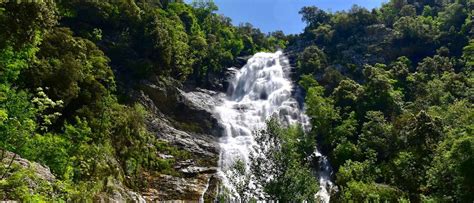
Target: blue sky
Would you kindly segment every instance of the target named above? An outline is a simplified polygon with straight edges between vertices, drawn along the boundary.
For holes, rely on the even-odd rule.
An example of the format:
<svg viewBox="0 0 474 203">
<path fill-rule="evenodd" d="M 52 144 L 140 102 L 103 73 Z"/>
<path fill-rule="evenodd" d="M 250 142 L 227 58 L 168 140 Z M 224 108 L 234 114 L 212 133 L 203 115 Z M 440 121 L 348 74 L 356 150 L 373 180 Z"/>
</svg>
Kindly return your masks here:
<svg viewBox="0 0 474 203">
<path fill-rule="evenodd" d="M 383 2 L 387 2 L 387 0 L 213 0 L 218 5 L 219 9 L 218 13 L 223 14 L 231 18 L 234 24 L 238 25 L 240 23 L 245 22 L 249 22 L 264 32 L 269 32 L 279 30 L 283 30 L 285 34 L 291 34 L 300 33 L 303 29 L 305 25 L 301 20 L 301 16 L 297 12 L 304 6 L 314 5 L 324 10 L 336 12 L 334 11 L 349 9 L 352 5 L 356 4 L 370 9 L 375 7 L 379 7 Z M 192 2 L 192 0 L 187 0 L 184 2 Z"/>
</svg>

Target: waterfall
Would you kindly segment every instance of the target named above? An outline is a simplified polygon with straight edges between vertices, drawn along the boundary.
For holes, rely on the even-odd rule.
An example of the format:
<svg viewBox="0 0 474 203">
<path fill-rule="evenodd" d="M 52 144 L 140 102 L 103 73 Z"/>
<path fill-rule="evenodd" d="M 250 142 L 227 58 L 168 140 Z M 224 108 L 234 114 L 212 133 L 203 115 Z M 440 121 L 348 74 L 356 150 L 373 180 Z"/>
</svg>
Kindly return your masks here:
<svg viewBox="0 0 474 203">
<path fill-rule="evenodd" d="M 219 164 L 223 184 L 237 200 L 241 198 L 235 193 L 235 185 L 228 179 L 235 178 L 236 174 L 231 174 L 232 168 L 236 163 L 243 162 L 246 170 L 249 170 L 249 159 L 255 145 L 254 134 L 256 130 L 263 129 L 266 124 L 266 120 L 272 116 L 276 116 L 283 123 L 288 125 L 299 124 L 305 129 L 309 129 L 309 119 L 292 95 L 294 85 L 289 78 L 289 74 L 291 70 L 288 59 L 281 51 L 274 53 L 258 53 L 248 60 L 247 64 L 239 70 L 235 70 L 234 77 L 231 79 L 227 96 L 223 99 L 222 105 L 216 107 L 216 112 L 225 130 L 224 134 L 220 140 L 220 145 L 221 151 Z M 321 189 L 315 196 L 323 202 L 329 202 L 329 196 L 328 191 L 332 184 L 330 180 L 331 169 L 325 157 L 318 152 L 314 153 L 320 157 L 321 170 L 317 170 Z M 258 192 L 260 189 L 251 179 L 249 183 L 253 190 Z"/>
</svg>

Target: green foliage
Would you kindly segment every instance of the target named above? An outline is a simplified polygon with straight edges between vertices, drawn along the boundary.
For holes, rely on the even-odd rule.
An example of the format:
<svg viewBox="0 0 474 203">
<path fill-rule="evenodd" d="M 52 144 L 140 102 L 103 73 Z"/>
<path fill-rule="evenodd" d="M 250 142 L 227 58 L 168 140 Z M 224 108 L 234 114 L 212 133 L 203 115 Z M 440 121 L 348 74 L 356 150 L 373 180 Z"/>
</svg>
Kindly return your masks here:
<svg viewBox="0 0 474 203">
<path fill-rule="evenodd" d="M 453 28 L 459 30 L 465 21 L 466 18 L 468 17 L 466 8 L 463 4 L 459 3 L 455 2 L 457 3 L 452 3 L 447 5 L 443 10 L 442 12 L 438 13 L 438 18 L 440 22 L 443 29 L 448 30 L 452 29 Z"/>
<path fill-rule="evenodd" d="M 274 50 L 279 47 L 284 48 L 286 40 L 283 34 L 277 32 L 270 35 L 263 34 L 260 30 L 252 28 L 248 29 L 233 26 L 228 18 L 215 13 L 218 7 L 211 1 L 196 1 L 189 5 L 179 2 L 156 3 L 149 1 L 141 2 L 129 1 L 107 2 L 88 2 L 68 1 L 59 3 L 63 16 L 61 23 L 71 28 L 80 36 L 97 42 L 111 60 L 111 64 L 122 69 L 118 76 L 126 78 L 132 77 L 138 79 L 148 78 L 152 75 L 156 75 L 175 78 L 181 81 L 190 81 L 205 87 L 211 85 L 211 77 L 222 75 L 225 67 L 230 67 L 238 56 L 250 55 L 263 50 Z"/>
<path fill-rule="evenodd" d="M 4 29 L 0 36 L 0 48 L 5 48 L 5 47 L 13 44 L 14 49 L 21 49 L 24 45 L 35 44 L 38 40 L 38 36 L 40 36 L 51 28 L 57 24 L 58 19 L 56 3 L 54 1 L 30 2 L 19 3 L 7 1 L 1 1 L 0 6 L 3 10 L 0 14 L 0 25 Z"/>
<path fill-rule="evenodd" d="M 305 48 L 305 49 L 298 59 L 298 63 L 297 67 L 300 74 L 311 74 L 320 72 L 326 68 L 327 64 L 326 57 L 323 51 L 318 48 L 319 47 L 313 46 L 312 46 Z"/>
<path fill-rule="evenodd" d="M 470 68 L 474 67 L 474 40 L 471 40 L 469 44 L 463 48 L 463 58 L 466 62 L 466 66 L 470 67 Z"/>
<path fill-rule="evenodd" d="M 318 85 L 311 87 L 308 90 L 306 98 L 307 112 L 306 112 L 311 119 L 312 126 L 315 126 L 312 130 L 315 134 L 322 135 L 327 135 L 331 129 L 332 125 L 335 120 L 339 119 L 338 111 L 333 106 L 334 101 L 330 98 L 325 98 L 323 93 L 324 88 Z"/>
<path fill-rule="evenodd" d="M 34 133 L 37 127 L 35 120 L 35 115 L 36 111 L 32 104 L 29 101 L 27 92 L 21 91 L 18 92 L 13 89 L 8 89 L 8 87 L 4 87 L 2 93 L 4 97 L 0 102 L 0 106 L 4 114 L 5 119 L 0 127 L 0 141 L 2 149 L 17 153 L 23 151 L 24 144 L 27 142 Z"/>
<path fill-rule="evenodd" d="M 398 38 L 405 40 L 415 40 L 419 39 L 424 40 L 429 40 L 433 38 L 433 36 L 437 34 L 437 25 L 433 24 L 435 23 L 432 19 L 423 17 L 422 16 L 416 17 L 405 16 L 398 19 L 393 25 L 395 29 Z"/>
<path fill-rule="evenodd" d="M 417 191 L 419 188 L 422 181 L 423 175 L 423 170 L 417 162 L 418 158 L 415 153 L 409 152 L 401 151 L 391 160 L 390 167 L 391 176 L 393 177 L 391 181 L 393 184 L 406 191 Z"/>
<path fill-rule="evenodd" d="M 367 121 L 363 124 L 359 138 L 358 143 L 358 148 L 364 150 L 374 150 L 377 154 L 377 159 L 382 160 L 387 159 L 392 152 L 397 140 L 391 135 L 392 127 L 385 119 L 382 112 L 374 111 L 368 111 L 366 117 Z"/>
<path fill-rule="evenodd" d="M 10 170 L 11 175 L 7 176 L 7 178 L 0 180 L 0 198 L 5 199 L 11 199 L 20 200 L 28 202 L 44 202 L 54 200 L 50 197 L 49 193 L 53 192 L 53 186 L 49 184 L 46 180 L 41 179 L 34 174 L 34 168 L 24 168 L 16 163 L 12 165 Z M 3 163 L 0 169 L 3 172 L 6 168 Z M 33 188 L 31 188 L 30 183 L 37 185 Z M 58 197 L 56 200 L 60 200 Z"/>
<path fill-rule="evenodd" d="M 24 153 L 25 158 L 35 160 L 48 166 L 54 174 L 61 178 L 66 177 L 71 174 L 67 174 L 69 169 L 68 167 L 71 167 L 71 159 L 70 161 L 68 150 L 70 142 L 61 136 L 50 133 L 43 135 L 36 135 L 32 137 L 30 142 L 27 143 L 28 150 Z"/>
<path fill-rule="evenodd" d="M 309 88 L 313 87 L 318 85 L 317 81 L 314 79 L 312 75 L 308 74 L 309 75 L 302 75 L 300 81 L 299 80 L 299 85 L 305 89 L 306 91 L 310 89 Z"/>
<path fill-rule="evenodd" d="M 287 172 L 282 175 L 283 176 L 278 177 L 276 181 L 273 181 L 268 184 L 266 188 L 266 192 L 271 196 L 281 201 L 302 201 L 306 200 L 311 201 L 318 190 L 318 184 L 310 170 L 297 165 L 290 165 L 286 167 Z"/>
<path fill-rule="evenodd" d="M 403 194 L 401 191 L 386 185 L 370 183 L 369 184 L 361 182 L 349 182 L 347 188 L 343 189 L 341 196 L 341 201 L 368 202 L 401 202 L 403 199 Z"/>
<path fill-rule="evenodd" d="M 453 65 L 450 60 L 449 58 L 440 56 L 436 54 L 433 58 L 429 57 L 428 57 L 424 59 L 418 64 L 417 71 L 421 73 L 425 74 L 431 77 L 436 76 L 438 76 L 444 72 L 453 71 Z"/>
<path fill-rule="evenodd" d="M 320 148 L 329 158 L 335 172 L 336 182 L 340 190 L 335 196 L 336 201 L 345 202 L 470 202 L 474 200 L 472 196 L 472 175 L 467 173 L 467 168 L 472 168 L 472 158 L 473 84 L 472 1 L 447 2 L 391 0 L 372 12 L 356 7 L 346 11 L 332 13 L 323 11 L 315 7 L 306 7 L 299 11 L 307 25 L 303 33 L 290 41 L 290 50 L 296 50 L 298 70 L 295 78 L 300 78 L 300 84 L 306 91 L 306 108 L 311 120 L 313 135 L 318 142 Z"/>
<path fill-rule="evenodd" d="M 61 114 L 62 113 L 58 112 L 53 111 L 58 108 L 62 108 L 63 103 L 61 100 L 57 101 L 52 100 L 44 93 L 42 88 L 38 88 L 36 97 L 33 98 L 32 103 L 35 104 L 38 113 L 40 113 L 39 119 L 40 129 L 40 130 L 45 131 L 47 131 L 48 127 L 49 126 L 53 124 L 53 123 Z"/>
<path fill-rule="evenodd" d="M 72 36 L 72 32 L 68 29 L 64 28 L 55 28 L 45 36 L 44 40 L 37 55 L 38 59 L 32 68 L 27 70 L 24 75 L 25 77 L 24 82 L 31 88 L 44 87 L 44 92 L 54 100 L 62 100 L 64 103 L 64 108 L 68 111 L 73 111 L 82 105 L 86 105 L 94 102 L 107 94 L 107 88 L 114 88 L 114 81 L 112 72 L 108 64 L 108 60 L 100 50 L 90 41 Z"/>
<path fill-rule="evenodd" d="M 394 88 L 395 80 L 391 78 L 388 72 L 384 70 L 386 66 L 382 64 L 377 64 L 374 66 L 367 66 L 364 70 L 364 75 L 367 80 L 367 82 L 364 87 L 364 97 L 365 109 L 369 110 L 376 110 L 383 111 L 387 117 L 391 113 L 397 113 L 401 111 L 402 101 L 402 92 Z"/>
<path fill-rule="evenodd" d="M 263 188 L 269 199 L 276 199 L 280 201 L 314 201 L 314 195 L 318 190 L 318 183 L 316 177 L 314 177 L 311 171 L 311 160 L 312 155 L 315 150 L 315 142 L 313 138 L 310 134 L 305 133 L 301 127 L 293 126 L 285 129 L 281 127 L 276 119 L 272 119 L 267 122 L 267 128 L 259 133 L 256 139 L 260 146 L 266 146 L 261 148 L 258 147 L 255 149 L 261 153 L 251 155 L 251 162 L 250 169 Z"/>
<path fill-rule="evenodd" d="M 350 160 L 347 160 L 341 167 L 338 171 L 337 176 L 337 183 L 340 185 L 345 185 L 350 182 L 353 181 L 358 181 L 371 182 L 375 180 L 376 178 L 376 174 L 374 174 L 373 167 L 372 168 L 373 162 L 368 160 L 367 160 L 363 162 L 359 162 Z"/>
<path fill-rule="evenodd" d="M 7 46 L 1 49 L 0 56 L 0 74 L 1 80 L 3 84 L 8 83 L 15 81 L 18 77 L 21 71 L 27 68 L 30 61 L 34 59 L 34 56 L 39 49 L 34 45 L 29 45 L 22 49 L 15 51 L 12 46 Z"/>
<path fill-rule="evenodd" d="M 472 183 L 472 179 L 471 174 L 466 173 L 466 167 L 473 164 L 472 159 L 472 152 L 468 151 L 472 149 L 472 133 L 473 127 L 472 120 L 474 116 L 472 104 L 465 100 L 461 100 L 450 105 L 440 116 L 444 122 L 447 137 L 439 144 L 436 150 L 436 154 L 432 162 L 431 167 L 427 173 L 428 178 L 427 185 L 429 189 L 433 191 L 432 197 L 442 197 L 448 200 L 454 200 L 459 198 L 468 199 L 472 199 L 471 194 L 466 192 Z M 441 111 L 433 109 L 432 112 L 437 114 Z"/>
<path fill-rule="evenodd" d="M 362 98 L 362 97 L 364 93 L 364 89 L 361 85 L 354 81 L 349 79 L 346 79 L 341 81 L 337 87 L 333 90 L 332 96 L 334 99 L 336 105 L 342 107 L 343 107 L 344 112 L 349 112 L 357 109 L 358 104 Z"/>
<path fill-rule="evenodd" d="M 323 24 L 328 22 L 330 20 L 330 16 L 324 11 L 316 7 L 312 6 L 310 7 L 303 7 L 299 13 L 300 14 L 302 15 L 302 20 L 308 24 L 308 28 L 316 28 Z"/>
<path fill-rule="evenodd" d="M 164 75 L 184 80 L 191 73 L 196 59 L 191 58 L 194 44 L 190 42 L 192 38 L 207 46 L 207 41 L 195 15 L 196 9 L 187 5 L 177 3 L 167 4 L 168 10 L 151 3 L 136 3 L 132 1 L 108 2 L 48 2 L 29 3 L 0 2 L 0 25 L 5 28 L 0 35 L 0 146 L 3 162 L 9 163 L 11 159 L 3 159 L 3 152 L 10 151 L 22 157 L 49 167 L 57 180 L 48 184 L 34 177 L 34 171 L 9 164 L 1 165 L 1 198 L 31 202 L 58 201 L 87 201 L 104 191 L 109 181 L 119 181 L 129 187 L 137 190 L 145 185 L 145 172 L 162 173 L 179 176 L 172 165 L 177 161 L 191 158 L 190 154 L 158 139 L 145 128 L 146 109 L 136 103 L 120 104 L 117 98 L 115 75 L 110 65 L 128 68 L 132 59 L 142 65 L 158 65 L 153 71 L 158 76 Z M 241 44 L 227 44 L 223 49 L 230 50 L 233 57 L 239 54 Z M 145 54 L 135 58 L 126 50 L 136 51 Z M 230 25 L 222 25 L 237 37 L 235 28 Z M 164 159 L 157 156 L 161 153 L 172 155 L 173 159 Z M 41 185 L 40 189 L 31 188 L 32 183 Z"/>
</svg>

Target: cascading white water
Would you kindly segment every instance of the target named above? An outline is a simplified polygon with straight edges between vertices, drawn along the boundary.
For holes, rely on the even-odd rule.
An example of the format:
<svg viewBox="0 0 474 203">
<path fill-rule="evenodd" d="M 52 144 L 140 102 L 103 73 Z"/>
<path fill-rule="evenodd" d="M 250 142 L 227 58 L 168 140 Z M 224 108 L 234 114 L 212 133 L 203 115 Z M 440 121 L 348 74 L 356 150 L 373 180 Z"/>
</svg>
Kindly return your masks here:
<svg viewBox="0 0 474 203">
<path fill-rule="evenodd" d="M 225 129 L 224 134 L 220 141 L 221 152 L 220 159 L 220 167 L 222 175 L 223 183 L 228 189 L 233 190 L 233 184 L 227 180 L 229 176 L 233 176 L 236 174 L 229 174 L 233 166 L 239 159 L 246 164 L 247 171 L 249 168 L 249 157 L 255 144 L 254 135 L 255 131 L 265 127 L 266 120 L 272 116 L 277 116 L 281 122 L 291 125 L 296 124 L 301 124 L 306 130 L 309 125 L 309 119 L 299 107 L 297 102 L 292 96 L 293 85 L 288 76 L 291 68 L 288 60 L 281 51 L 274 53 L 258 53 L 248 60 L 247 64 L 239 70 L 236 70 L 234 78 L 231 80 L 227 97 L 223 99 L 223 105 L 216 107 L 216 111 Z M 324 202 L 329 202 L 328 187 L 333 186 L 329 179 L 330 173 L 330 168 L 326 158 L 317 153 L 318 156 L 321 156 L 320 163 L 322 170 L 318 174 L 320 181 L 321 188 L 317 195 L 318 198 Z"/>
</svg>

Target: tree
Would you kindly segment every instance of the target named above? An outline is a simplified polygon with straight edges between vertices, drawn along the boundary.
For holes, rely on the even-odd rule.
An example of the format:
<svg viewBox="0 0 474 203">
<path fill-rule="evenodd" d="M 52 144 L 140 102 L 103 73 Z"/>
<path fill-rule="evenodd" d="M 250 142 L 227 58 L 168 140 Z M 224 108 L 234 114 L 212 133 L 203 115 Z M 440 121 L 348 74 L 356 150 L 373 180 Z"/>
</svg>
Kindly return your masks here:
<svg viewBox="0 0 474 203">
<path fill-rule="evenodd" d="M 420 157 L 415 153 L 411 152 L 401 151 L 393 158 L 389 164 L 389 175 L 387 175 L 388 180 L 389 178 L 390 183 L 404 190 L 409 192 L 413 199 L 417 199 L 416 194 L 419 193 L 420 187 L 424 182 L 424 168 L 421 168 L 419 162 Z"/>
<path fill-rule="evenodd" d="M 314 201 L 314 197 L 318 190 L 318 183 L 316 177 L 312 174 L 311 169 L 312 155 L 316 149 L 314 137 L 304 132 L 300 126 L 291 126 L 288 128 L 281 128 L 277 120 L 272 119 L 267 122 L 267 128 L 259 133 L 256 140 L 259 144 L 255 147 L 256 153 L 251 156 L 251 170 L 256 177 L 259 183 L 263 185 L 265 193 L 268 195 L 268 199 L 276 199 L 283 202 L 296 200 L 299 201 Z M 272 170 L 264 170 L 270 166 Z"/>
<path fill-rule="evenodd" d="M 443 139 L 443 134 L 440 128 L 440 121 L 436 117 L 434 118 L 428 114 L 424 111 L 420 111 L 414 118 L 414 120 L 411 120 L 410 123 L 407 123 L 406 128 L 400 130 L 408 130 L 408 133 L 400 133 L 407 135 L 406 140 L 407 139 L 405 144 L 413 149 L 417 152 L 417 155 L 432 156 L 439 141 Z"/>
<path fill-rule="evenodd" d="M 440 75 L 444 72 L 449 71 L 453 71 L 453 66 L 454 66 L 450 59 L 448 57 L 444 57 L 437 55 L 436 54 L 433 58 L 429 57 L 425 58 L 418 64 L 417 71 L 421 72 L 427 75 L 428 78 L 432 78 Z"/>
<path fill-rule="evenodd" d="M 348 160 L 339 169 L 336 175 L 336 180 L 338 184 L 338 185 L 342 185 L 344 186 L 353 181 L 372 182 L 376 179 L 377 175 L 375 172 L 373 167 L 370 166 L 374 163 L 369 160 L 367 160 L 363 162 Z"/>
<path fill-rule="evenodd" d="M 435 49 L 435 40 L 440 31 L 436 21 L 429 17 L 424 17 L 420 16 L 412 17 L 406 16 L 398 19 L 394 24 L 395 35 L 396 37 L 392 42 L 394 46 L 398 46 L 399 55 L 410 56 L 410 60 L 417 61 L 433 53 Z"/>
<path fill-rule="evenodd" d="M 411 5 L 405 5 L 405 7 L 404 5 L 400 11 L 400 15 L 403 16 L 416 16 L 416 10 L 415 6 Z"/>
<path fill-rule="evenodd" d="M 399 14 L 402 9 L 408 2 L 405 0 L 392 0 L 387 3 L 388 4 L 383 4 L 381 9 L 380 10 L 381 12 L 380 17 L 386 25 L 393 25 L 394 22 L 399 18 Z"/>
<path fill-rule="evenodd" d="M 146 26 L 150 26 L 146 31 L 145 36 L 148 36 L 153 46 L 153 52 L 151 56 L 151 60 L 159 62 L 153 69 L 157 74 L 177 77 L 184 80 L 188 74 L 192 72 L 191 66 L 193 62 L 189 57 L 190 55 L 190 51 L 188 43 L 188 36 L 186 33 L 185 28 L 180 18 L 175 13 L 171 13 L 169 17 L 165 11 L 158 11 L 152 17 L 152 21 Z"/>
<path fill-rule="evenodd" d="M 336 183 L 340 190 L 334 199 L 341 202 L 358 201 L 418 202 L 423 201 L 443 202 L 458 201 L 473 201 L 467 191 L 472 191 L 471 177 L 464 169 L 471 165 L 470 150 L 472 144 L 467 136 L 472 134 L 472 72 L 473 63 L 472 50 L 472 1 L 445 2 L 430 0 L 417 1 L 405 0 L 392 0 L 371 11 L 358 7 L 333 13 L 326 13 L 314 7 L 303 8 L 300 13 L 307 24 L 303 34 L 290 39 L 289 47 L 297 53 L 297 74 L 304 73 L 300 78 L 300 84 L 307 92 L 306 105 L 308 114 L 311 118 L 312 132 L 317 138 L 320 149 L 328 155 L 336 175 Z M 317 49 L 326 53 L 324 62 Z M 315 78 L 323 88 L 316 88 Z"/>
<path fill-rule="evenodd" d="M 16 153 L 24 152 L 25 143 L 27 143 L 35 133 L 37 126 L 35 118 L 36 110 L 33 105 L 29 101 L 29 95 L 24 91 L 17 91 L 14 89 L 6 89 L 4 86 L 2 92 L 2 97 L 0 101 L 0 109 L 2 112 L 2 121 L 0 127 L 0 132 L 1 136 L 0 141 L 2 153 L 1 159 L 3 161 L 5 150 Z"/>
<path fill-rule="evenodd" d="M 432 168 L 428 172 L 429 176 L 428 187 L 433 190 L 435 194 L 449 201 L 465 200 L 470 201 L 474 200 L 474 197 L 471 191 L 474 186 L 474 177 L 471 172 L 472 167 L 474 167 L 474 138 L 466 134 L 460 137 L 447 139 L 441 146 L 439 153 L 434 159 Z"/>
<path fill-rule="evenodd" d="M 377 160 L 384 160 L 388 159 L 391 154 L 396 150 L 396 144 L 397 140 L 395 138 L 392 134 L 392 126 L 386 121 L 382 112 L 374 111 L 368 111 L 366 115 L 366 121 L 362 127 L 362 132 L 359 137 L 358 144 L 358 148 L 365 150 L 374 150 L 377 154 Z"/>
<path fill-rule="evenodd" d="M 313 74 L 320 73 L 325 69 L 327 65 L 327 61 L 325 53 L 316 46 L 308 46 L 298 57 L 298 62 L 297 66 L 298 68 L 298 72 L 301 74 Z"/>
<path fill-rule="evenodd" d="M 466 63 L 466 66 L 472 68 L 474 67 L 474 40 L 470 40 L 469 44 L 463 48 L 463 56 L 462 56 Z"/>
<path fill-rule="evenodd" d="M 334 90 L 332 94 L 332 99 L 333 97 L 336 105 L 337 106 L 342 107 L 342 110 L 347 113 L 356 110 L 364 92 L 364 90 L 362 86 L 356 82 L 350 79 L 345 79 L 340 82 L 338 86 Z"/>
<path fill-rule="evenodd" d="M 367 183 L 359 182 L 353 181 L 355 182 L 349 182 L 347 187 L 343 189 L 341 196 L 341 201 L 346 201 L 369 202 L 401 202 L 406 201 L 403 192 L 396 188 L 391 187 L 387 185 L 380 184 L 374 183 Z"/>
<path fill-rule="evenodd" d="M 377 64 L 374 68 L 374 66 L 367 65 L 364 70 L 364 75 L 368 81 L 364 85 L 364 96 L 365 110 L 378 110 L 384 112 L 385 116 L 389 116 L 400 113 L 402 106 L 402 92 L 394 88 L 393 85 L 395 82 L 385 70 L 386 66 L 381 64 Z"/>
<path fill-rule="evenodd" d="M 312 130 L 313 134 L 319 136 L 324 137 L 324 135 L 328 135 L 332 129 L 334 122 L 339 119 L 339 115 L 337 111 L 333 105 L 333 100 L 329 98 L 326 98 L 323 96 L 324 90 L 321 86 L 317 85 L 309 88 L 307 92 L 306 99 L 307 115 L 311 118 L 311 123 L 313 127 Z"/>
<path fill-rule="evenodd" d="M 349 161 L 354 160 L 360 160 L 361 155 L 361 151 L 356 145 L 349 141 L 345 140 L 340 143 L 336 144 L 336 146 L 333 150 L 330 157 L 333 168 L 340 170 L 340 166 L 341 168 L 345 162 Z"/>
<path fill-rule="evenodd" d="M 0 48 L 4 48 L 8 40 L 15 48 L 20 48 L 26 44 L 33 44 L 39 39 L 41 35 L 48 31 L 52 27 L 56 25 L 58 20 L 57 9 L 55 2 L 51 1 L 46 1 L 44 2 L 25 3 L 9 2 L 1 2 L 0 7 L 5 11 L 1 13 L 0 24 L 5 29 L 0 35 Z"/>
<path fill-rule="evenodd" d="M 438 14 L 438 18 L 441 23 L 441 25 L 444 30 L 448 30 L 452 27 L 457 30 L 459 30 L 465 21 L 465 20 L 468 16 L 466 11 L 465 6 L 459 3 L 453 3 L 444 7 L 444 10 Z"/>
<path fill-rule="evenodd" d="M 206 12 L 209 14 L 214 12 L 218 10 L 218 8 L 216 4 L 211 0 L 193 0 L 192 4 L 193 6 L 194 7 Z"/>
<path fill-rule="evenodd" d="M 321 25 L 327 23 L 330 19 L 330 15 L 328 14 L 324 11 L 314 6 L 306 6 L 308 7 L 303 7 L 299 12 L 300 15 L 302 15 L 302 21 L 306 22 L 307 24 L 307 28 L 305 29 L 312 29 L 317 28 Z"/>
</svg>

